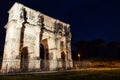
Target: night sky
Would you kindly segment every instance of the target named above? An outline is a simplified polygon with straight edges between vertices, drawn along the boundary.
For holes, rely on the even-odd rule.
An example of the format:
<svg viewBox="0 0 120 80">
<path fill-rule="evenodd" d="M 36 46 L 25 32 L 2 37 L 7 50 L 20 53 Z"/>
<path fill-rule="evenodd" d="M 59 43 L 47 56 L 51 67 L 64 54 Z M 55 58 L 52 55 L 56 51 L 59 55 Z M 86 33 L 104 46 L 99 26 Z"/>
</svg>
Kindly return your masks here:
<svg viewBox="0 0 120 80">
<path fill-rule="evenodd" d="M 75 42 L 81 40 L 93 40 L 98 38 L 102 38 L 103 39 L 107 42 L 114 41 L 120 42 L 120 1 L 118 0 L 0 0 L 0 50 L 3 50 L 4 46 L 5 35 L 5 31 L 4 26 L 7 22 L 8 16 L 8 11 L 12 6 L 14 3 L 15 2 L 19 2 L 31 8 L 39 11 L 45 14 L 54 18 L 56 18 L 62 21 L 70 24 L 71 26 L 72 38 L 72 42 Z"/>
</svg>

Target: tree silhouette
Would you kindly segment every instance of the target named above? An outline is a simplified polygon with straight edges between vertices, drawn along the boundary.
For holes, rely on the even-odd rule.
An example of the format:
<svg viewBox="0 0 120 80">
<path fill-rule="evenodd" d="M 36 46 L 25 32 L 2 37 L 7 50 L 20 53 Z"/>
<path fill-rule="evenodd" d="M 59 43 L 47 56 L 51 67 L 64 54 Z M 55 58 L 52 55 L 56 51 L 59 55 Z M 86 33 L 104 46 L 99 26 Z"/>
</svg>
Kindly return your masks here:
<svg viewBox="0 0 120 80">
<path fill-rule="evenodd" d="M 104 40 L 99 38 L 99 39 L 94 40 L 90 41 L 81 40 L 75 43 L 74 46 L 76 46 L 77 50 L 76 54 L 77 53 L 80 53 L 81 55 L 81 59 L 95 58 L 104 59 L 118 59 L 116 60 L 120 59 L 120 43 L 119 42 L 115 42 L 105 43 Z"/>
</svg>

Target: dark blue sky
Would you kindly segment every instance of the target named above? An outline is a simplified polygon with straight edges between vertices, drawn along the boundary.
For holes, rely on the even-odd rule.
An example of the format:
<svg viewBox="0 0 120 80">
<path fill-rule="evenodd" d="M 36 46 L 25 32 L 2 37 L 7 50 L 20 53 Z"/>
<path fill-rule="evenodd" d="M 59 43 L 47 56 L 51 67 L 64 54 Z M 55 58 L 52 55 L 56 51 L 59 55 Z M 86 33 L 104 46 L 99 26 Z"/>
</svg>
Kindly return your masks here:
<svg viewBox="0 0 120 80">
<path fill-rule="evenodd" d="M 113 41 L 117 41 L 120 42 L 120 1 L 118 0 L 0 0 L 0 51 L 1 49 L 2 51 L 5 38 L 5 31 L 4 26 L 7 22 L 8 17 L 8 13 L 7 12 L 16 1 L 21 3 L 29 7 L 39 11 L 52 17 L 59 19 L 64 22 L 71 24 L 72 40 L 74 42 L 78 41 L 79 40 L 93 40 L 98 38 L 102 38 L 103 39 L 107 42 Z"/>
</svg>

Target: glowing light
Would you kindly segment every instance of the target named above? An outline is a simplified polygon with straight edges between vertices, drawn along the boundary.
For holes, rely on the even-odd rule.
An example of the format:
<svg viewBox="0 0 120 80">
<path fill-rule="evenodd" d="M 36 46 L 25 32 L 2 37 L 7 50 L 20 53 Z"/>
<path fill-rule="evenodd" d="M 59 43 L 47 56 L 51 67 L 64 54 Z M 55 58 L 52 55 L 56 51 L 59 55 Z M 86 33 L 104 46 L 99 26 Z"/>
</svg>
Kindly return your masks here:
<svg viewBox="0 0 120 80">
<path fill-rule="evenodd" d="M 78 52 L 78 57 L 80 57 L 80 54 Z"/>
</svg>

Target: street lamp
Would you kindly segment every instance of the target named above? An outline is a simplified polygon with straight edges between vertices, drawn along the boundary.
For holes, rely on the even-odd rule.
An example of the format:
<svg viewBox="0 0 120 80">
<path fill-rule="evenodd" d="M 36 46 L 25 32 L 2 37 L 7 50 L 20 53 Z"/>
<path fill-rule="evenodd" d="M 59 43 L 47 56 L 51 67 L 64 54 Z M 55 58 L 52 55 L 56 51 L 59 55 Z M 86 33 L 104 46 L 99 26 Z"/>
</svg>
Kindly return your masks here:
<svg viewBox="0 0 120 80">
<path fill-rule="evenodd" d="M 78 53 L 79 65 L 80 68 L 80 54 Z"/>
</svg>

